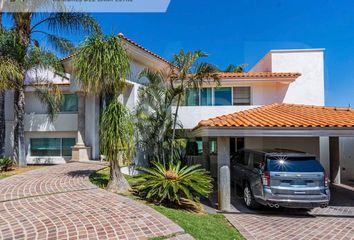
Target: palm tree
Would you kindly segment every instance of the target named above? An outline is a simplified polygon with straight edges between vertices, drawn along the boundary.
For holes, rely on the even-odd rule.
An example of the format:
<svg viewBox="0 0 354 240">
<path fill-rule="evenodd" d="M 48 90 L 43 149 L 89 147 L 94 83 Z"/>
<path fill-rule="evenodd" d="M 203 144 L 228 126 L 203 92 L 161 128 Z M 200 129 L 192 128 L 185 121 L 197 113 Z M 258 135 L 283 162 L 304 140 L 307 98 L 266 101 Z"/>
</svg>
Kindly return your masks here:
<svg viewBox="0 0 354 240">
<path fill-rule="evenodd" d="M 16 36 L 16 40 L 21 46 L 16 50 L 23 50 L 14 54 L 13 50 L 9 51 L 12 53 L 12 59 L 22 76 L 20 79 L 14 78 L 6 80 L 16 82 L 14 90 L 15 108 L 14 156 L 15 160 L 20 166 L 26 166 L 25 153 L 24 130 L 24 114 L 25 96 L 24 92 L 25 84 L 25 78 L 28 70 L 34 67 L 38 67 L 38 63 L 42 67 L 51 65 L 56 71 L 60 65 L 58 61 L 44 62 L 39 62 L 49 57 L 52 61 L 55 58 L 53 54 L 43 52 L 39 50 L 39 43 L 34 37 L 41 35 L 46 38 L 48 45 L 51 45 L 54 50 L 64 53 L 70 53 L 74 47 L 70 41 L 57 35 L 57 33 L 66 34 L 100 32 L 100 28 L 94 19 L 90 16 L 84 13 L 71 13 L 69 12 L 49 13 L 16 12 L 9 14 L 14 23 L 12 30 Z M 29 56 L 33 58 L 37 64 L 30 64 L 29 60 Z M 44 26 L 49 31 L 42 31 Z M 46 95 L 51 96 L 50 94 L 42 94 L 42 97 Z M 43 53 L 46 56 L 38 56 Z M 45 91 L 43 87 L 42 92 Z"/>
<path fill-rule="evenodd" d="M 227 66 L 222 72 L 227 72 L 240 73 L 245 72 L 245 68 L 247 67 L 247 64 L 241 64 L 237 65 L 231 64 Z"/>
<path fill-rule="evenodd" d="M 131 133 L 132 129 L 130 115 L 118 100 L 118 96 L 125 87 L 125 81 L 130 72 L 130 68 L 129 59 L 126 51 L 119 38 L 111 36 L 106 37 L 99 34 L 90 37 L 80 46 L 74 58 L 73 68 L 75 76 L 82 88 L 87 93 L 92 93 L 101 97 L 103 110 L 100 127 L 100 145 L 101 151 L 110 163 L 110 170 L 111 174 L 109 183 L 107 188 L 112 191 L 118 191 L 123 192 L 127 190 L 127 184 L 125 179 L 120 172 L 120 160 L 128 161 L 132 155 L 134 145 L 131 144 Z M 110 95 L 113 100 L 106 107 L 106 95 Z"/>
<path fill-rule="evenodd" d="M 215 82 L 219 85 L 219 80 L 218 71 L 216 67 L 208 63 L 200 62 L 201 58 L 208 56 L 207 54 L 199 50 L 197 51 L 185 52 L 181 49 L 180 52 L 174 55 L 172 62 L 175 67 L 172 67 L 171 70 L 170 82 L 173 89 L 178 92 L 177 102 L 174 117 L 172 138 L 171 153 L 171 158 L 173 158 L 174 149 L 174 145 L 173 145 L 176 134 L 176 126 L 178 117 L 178 113 L 181 102 L 182 97 L 185 92 L 186 88 L 192 87 L 195 88 L 200 88 L 206 82 Z"/>
<path fill-rule="evenodd" d="M 138 140 L 139 146 L 147 152 L 149 162 L 154 161 L 166 163 L 166 157 L 169 153 L 169 149 L 171 145 L 172 135 L 173 118 L 171 114 L 171 107 L 177 95 L 177 93 L 167 86 L 162 73 L 160 72 L 156 72 L 146 69 L 140 73 L 140 78 L 145 77 L 149 82 L 143 87 L 139 89 L 139 100 L 135 115 L 136 117 L 136 127 L 137 125 L 139 135 Z"/>
<path fill-rule="evenodd" d="M 0 159 L 4 157 L 5 151 L 5 136 L 6 132 L 5 117 L 5 92 L 6 91 L 2 90 L 0 92 Z M 3 30 L 2 21 L 3 14 L 4 13 L 0 12 L 0 32 L 4 31 Z M 2 9 L 2 4 L 4 3 L 0 3 L 0 9 Z"/>
</svg>

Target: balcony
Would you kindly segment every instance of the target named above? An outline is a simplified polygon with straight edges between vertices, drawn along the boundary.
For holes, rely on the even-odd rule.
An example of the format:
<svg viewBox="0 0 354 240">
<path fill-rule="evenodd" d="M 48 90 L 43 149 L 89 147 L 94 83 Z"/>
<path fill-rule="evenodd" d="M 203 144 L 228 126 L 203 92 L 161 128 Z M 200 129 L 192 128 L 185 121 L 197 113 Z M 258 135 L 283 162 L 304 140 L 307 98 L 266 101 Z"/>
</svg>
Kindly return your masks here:
<svg viewBox="0 0 354 240">
<path fill-rule="evenodd" d="M 31 113 L 25 115 L 25 131 L 31 131 L 33 132 L 38 131 L 42 132 L 53 131 L 77 131 L 78 129 L 78 117 L 76 113 L 72 114 L 58 114 L 54 120 L 55 121 L 51 122 L 47 114 L 39 114 Z"/>
<path fill-rule="evenodd" d="M 248 105 L 246 106 L 181 106 L 179 109 L 178 118 L 184 129 L 191 129 L 193 128 L 202 120 L 228 114 L 258 107 L 261 105 Z M 174 113 L 176 107 L 172 107 L 172 113 Z"/>
</svg>

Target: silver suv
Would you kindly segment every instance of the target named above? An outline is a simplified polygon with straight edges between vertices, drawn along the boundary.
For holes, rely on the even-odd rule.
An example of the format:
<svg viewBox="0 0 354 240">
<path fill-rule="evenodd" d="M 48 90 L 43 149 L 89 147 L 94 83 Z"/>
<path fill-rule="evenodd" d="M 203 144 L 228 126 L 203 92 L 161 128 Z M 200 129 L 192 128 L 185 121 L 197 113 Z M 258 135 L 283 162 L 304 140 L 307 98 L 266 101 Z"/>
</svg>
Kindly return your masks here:
<svg viewBox="0 0 354 240">
<path fill-rule="evenodd" d="M 236 153 L 231 159 L 231 174 L 233 183 L 242 188 L 244 201 L 247 207 L 252 208 L 256 208 L 262 205 L 278 208 L 279 206 L 293 208 L 302 208 L 327 207 L 330 199 L 330 194 L 327 177 L 323 168 L 315 156 L 302 152 L 282 149 L 264 150 L 249 150 L 245 149 Z"/>
</svg>

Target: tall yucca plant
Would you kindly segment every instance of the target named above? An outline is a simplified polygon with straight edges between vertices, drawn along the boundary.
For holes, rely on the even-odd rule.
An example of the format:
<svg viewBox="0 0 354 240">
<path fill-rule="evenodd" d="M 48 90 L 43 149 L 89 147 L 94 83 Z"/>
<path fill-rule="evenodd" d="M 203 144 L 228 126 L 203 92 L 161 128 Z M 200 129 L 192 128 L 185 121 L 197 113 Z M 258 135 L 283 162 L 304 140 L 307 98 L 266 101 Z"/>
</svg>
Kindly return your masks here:
<svg viewBox="0 0 354 240">
<path fill-rule="evenodd" d="M 107 187 L 108 190 L 115 192 L 127 192 L 130 188 L 128 183 L 120 171 L 120 164 L 125 163 L 129 163 L 133 156 L 135 151 L 134 134 L 134 126 L 132 117 L 127 108 L 115 98 L 107 107 L 103 112 L 101 121 L 100 132 L 100 143 L 101 151 L 110 163 L 110 178 Z"/>
<path fill-rule="evenodd" d="M 100 151 L 110 163 L 110 168 L 111 176 L 107 188 L 112 191 L 121 192 L 126 192 L 129 186 L 125 179 L 120 172 L 120 160 L 130 160 L 134 151 L 132 127 L 132 120 L 128 110 L 118 100 L 118 96 L 123 90 L 125 86 L 125 81 L 130 72 L 130 67 L 128 55 L 120 39 L 113 36 L 105 36 L 97 34 L 88 38 L 79 48 L 74 58 L 74 73 L 78 82 L 86 93 L 94 94 L 100 96 L 102 101 L 102 113 L 100 127 Z M 106 94 L 112 96 L 113 100 L 107 107 L 105 102 Z"/>
<path fill-rule="evenodd" d="M 157 162 L 153 163 L 153 168 L 139 168 L 142 173 L 136 176 L 133 185 L 133 187 L 141 197 L 147 200 L 158 203 L 169 203 L 181 205 L 183 199 L 193 200 L 191 201 L 199 202 L 201 196 L 206 197 L 212 190 L 212 178 L 207 174 L 206 170 L 200 167 L 200 165 L 186 166 L 182 167 L 180 160 L 175 164 L 171 161 L 167 167 L 160 163 Z"/>
</svg>

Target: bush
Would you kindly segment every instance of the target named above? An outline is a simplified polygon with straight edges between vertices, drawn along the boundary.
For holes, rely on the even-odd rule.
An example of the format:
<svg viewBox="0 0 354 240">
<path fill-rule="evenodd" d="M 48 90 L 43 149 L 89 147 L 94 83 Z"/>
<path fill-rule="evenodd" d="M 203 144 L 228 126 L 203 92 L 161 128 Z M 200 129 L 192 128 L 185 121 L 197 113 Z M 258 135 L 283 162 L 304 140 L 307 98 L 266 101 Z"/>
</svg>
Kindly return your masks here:
<svg viewBox="0 0 354 240">
<path fill-rule="evenodd" d="M 195 202 L 199 202 L 201 196 L 207 197 L 212 190 L 213 186 L 212 183 L 212 179 L 208 174 L 205 169 L 201 168 L 200 165 L 187 166 L 181 167 L 181 163 L 180 160 L 177 164 L 171 163 L 169 164 L 168 169 L 162 164 L 157 162 L 153 162 L 153 168 L 138 168 L 142 173 L 134 177 L 135 181 L 134 180 L 133 188 L 139 196 L 149 201 L 157 203 L 165 203 L 182 205 L 185 200 L 190 200 Z"/>
<path fill-rule="evenodd" d="M 12 168 L 13 164 L 13 160 L 9 158 L 2 158 L 4 159 L 0 159 L 0 171 L 8 171 Z"/>
</svg>

